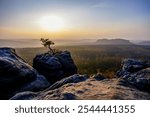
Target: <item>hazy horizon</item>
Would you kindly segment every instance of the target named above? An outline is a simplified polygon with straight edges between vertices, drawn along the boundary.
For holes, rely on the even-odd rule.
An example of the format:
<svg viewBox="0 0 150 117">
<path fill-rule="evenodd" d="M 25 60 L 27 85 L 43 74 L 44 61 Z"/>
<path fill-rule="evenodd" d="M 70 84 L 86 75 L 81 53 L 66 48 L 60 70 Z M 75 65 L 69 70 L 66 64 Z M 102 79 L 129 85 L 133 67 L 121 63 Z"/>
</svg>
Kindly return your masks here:
<svg viewBox="0 0 150 117">
<path fill-rule="evenodd" d="M 67 40 L 84 39 L 113 38 L 119 37 L 131 40 L 149 40 L 150 36 L 150 13 L 149 15 L 150 7 L 150 0 L 91 0 L 0 0 L 0 13 L 1 17 L 0 26 L 0 38 L 7 39 L 38 39 L 42 37 L 47 38 L 51 38 L 55 40 L 63 39 Z"/>
<path fill-rule="evenodd" d="M 27 48 L 40 47 L 44 47 L 41 44 L 40 39 L 0 39 L 0 47 L 4 47 L 19 48 Z M 67 39 L 63 39 L 57 40 L 59 39 L 55 40 L 53 39 L 51 40 L 55 42 L 55 46 L 70 46 L 79 45 L 77 46 L 84 45 L 97 45 L 96 41 L 99 39 L 79 39 L 78 41 L 74 39 L 75 40 Z M 132 43 L 135 44 L 139 44 L 139 42 L 145 41 L 149 41 L 147 40 L 128 40 Z M 149 45 L 148 42 L 147 44 Z"/>
</svg>

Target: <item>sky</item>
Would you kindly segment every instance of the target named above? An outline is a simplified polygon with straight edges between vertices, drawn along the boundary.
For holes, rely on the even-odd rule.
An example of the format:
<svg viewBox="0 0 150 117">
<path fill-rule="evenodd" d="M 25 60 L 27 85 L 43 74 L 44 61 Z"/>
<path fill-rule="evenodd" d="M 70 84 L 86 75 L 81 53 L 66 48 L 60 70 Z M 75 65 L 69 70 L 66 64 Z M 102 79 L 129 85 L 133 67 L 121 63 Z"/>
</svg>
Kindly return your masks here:
<svg viewBox="0 0 150 117">
<path fill-rule="evenodd" d="M 150 0 L 0 0 L 0 39 L 38 39 L 42 37 L 44 38 L 63 39 L 89 39 L 110 38 L 126 38 L 132 40 L 150 40 Z"/>
</svg>

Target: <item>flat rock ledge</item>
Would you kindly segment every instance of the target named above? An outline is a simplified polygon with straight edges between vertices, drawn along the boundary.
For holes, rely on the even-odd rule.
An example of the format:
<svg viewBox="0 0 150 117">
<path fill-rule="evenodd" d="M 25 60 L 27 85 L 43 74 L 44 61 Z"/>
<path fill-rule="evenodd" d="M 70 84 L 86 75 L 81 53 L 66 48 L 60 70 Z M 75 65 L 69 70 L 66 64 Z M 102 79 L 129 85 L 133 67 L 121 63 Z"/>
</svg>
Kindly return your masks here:
<svg viewBox="0 0 150 117">
<path fill-rule="evenodd" d="M 131 85 L 124 79 L 116 78 L 110 79 L 106 79 L 98 80 L 93 77 L 87 78 L 87 76 L 84 76 L 76 75 L 82 78 L 80 79 L 83 79 L 77 82 L 71 82 L 65 83 L 61 86 L 59 85 L 58 87 L 54 86 L 52 86 L 45 90 L 37 93 L 36 94 L 31 92 L 25 92 L 19 93 L 10 99 L 16 100 L 23 99 L 42 100 L 113 100 L 142 100 L 150 99 L 150 94 L 146 92 L 140 91 Z"/>
</svg>

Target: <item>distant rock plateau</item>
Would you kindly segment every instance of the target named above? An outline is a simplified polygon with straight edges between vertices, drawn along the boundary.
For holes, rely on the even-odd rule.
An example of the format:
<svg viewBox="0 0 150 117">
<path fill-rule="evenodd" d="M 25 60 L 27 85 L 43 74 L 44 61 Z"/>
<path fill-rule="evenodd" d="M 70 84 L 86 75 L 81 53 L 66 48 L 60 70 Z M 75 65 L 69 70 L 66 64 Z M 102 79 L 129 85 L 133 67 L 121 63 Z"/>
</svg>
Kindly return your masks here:
<svg viewBox="0 0 150 117">
<path fill-rule="evenodd" d="M 123 39 L 98 39 L 96 42 L 96 44 L 101 45 L 132 45 L 132 44 L 129 40 Z"/>
<path fill-rule="evenodd" d="M 150 41 L 142 41 L 136 44 L 140 45 L 150 45 Z"/>
</svg>

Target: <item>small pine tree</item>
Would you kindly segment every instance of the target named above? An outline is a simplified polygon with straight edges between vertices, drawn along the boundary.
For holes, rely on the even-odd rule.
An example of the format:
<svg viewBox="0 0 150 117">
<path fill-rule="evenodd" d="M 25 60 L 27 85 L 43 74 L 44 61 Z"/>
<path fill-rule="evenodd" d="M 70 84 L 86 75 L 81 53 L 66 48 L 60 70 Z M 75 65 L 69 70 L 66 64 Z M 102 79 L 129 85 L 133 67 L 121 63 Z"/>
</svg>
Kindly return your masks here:
<svg viewBox="0 0 150 117">
<path fill-rule="evenodd" d="M 45 47 L 49 49 L 50 50 L 48 51 L 54 55 L 54 51 L 51 47 L 51 45 L 52 45 L 56 44 L 52 41 L 48 39 L 41 38 L 40 40 L 42 43 L 41 44 Z"/>
</svg>

